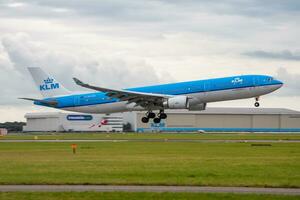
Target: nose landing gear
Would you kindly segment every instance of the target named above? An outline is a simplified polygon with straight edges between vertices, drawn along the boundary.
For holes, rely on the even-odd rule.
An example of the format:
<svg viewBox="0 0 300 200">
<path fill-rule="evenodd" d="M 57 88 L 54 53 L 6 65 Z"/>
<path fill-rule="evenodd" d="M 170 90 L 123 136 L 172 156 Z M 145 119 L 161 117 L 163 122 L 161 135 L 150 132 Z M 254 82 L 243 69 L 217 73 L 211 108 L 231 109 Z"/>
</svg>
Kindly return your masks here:
<svg viewBox="0 0 300 200">
<path fill-rule="evenodd" d="M 259 107 L 260 106 L 259 101 L 259 97 L 256 97 L 255 100 L 256 101 L 254 105 L 255 107 Z"/>
</svg>

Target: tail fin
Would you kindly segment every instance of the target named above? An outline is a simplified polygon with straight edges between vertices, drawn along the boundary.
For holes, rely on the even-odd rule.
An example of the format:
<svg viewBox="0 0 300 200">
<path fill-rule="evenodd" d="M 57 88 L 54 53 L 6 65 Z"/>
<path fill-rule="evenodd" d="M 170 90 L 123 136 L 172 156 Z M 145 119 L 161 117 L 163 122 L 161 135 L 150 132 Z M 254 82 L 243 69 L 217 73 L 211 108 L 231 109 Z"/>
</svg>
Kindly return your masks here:
<svg viewBox="0 0 300 200">
<path fill-rule="evenodd" d="M 50 76 L 44 72 L 41 68 L 37 67 L 29 67 L 28 69 L 34 81 L 37 86 L 38 90 L 39 90 L 43 97 L 49 97 L 65 95 L 70 94 L 70 93 L 71 92 L 66 89 L 58 82 L 51 76 Z"/>
</svg>

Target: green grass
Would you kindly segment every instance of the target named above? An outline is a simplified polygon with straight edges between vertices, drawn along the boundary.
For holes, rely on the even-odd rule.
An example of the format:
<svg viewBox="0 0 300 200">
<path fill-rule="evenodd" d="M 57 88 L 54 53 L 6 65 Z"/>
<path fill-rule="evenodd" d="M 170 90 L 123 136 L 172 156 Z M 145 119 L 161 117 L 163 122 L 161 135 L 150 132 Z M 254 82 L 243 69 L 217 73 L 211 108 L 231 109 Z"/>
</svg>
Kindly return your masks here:
<svg viewBox="0 0 300 200">
<path fill-rule="evenodd" d="M 167 185 L 199 185 L 222 186 L 257 186 L 280 187 L 300 187 L 300 147 L 298 143 L 274 143 L 270 146 L 253 146 L 249 143 L 196 143 L 180 142 L 176 143 L 156 142 L 81 142 L 78 146 L 77 154 L 73 155 L 71 150 L 70 143 L 0 143 L 0 184 L 125 184 L 152 185 L 156 184 Z"/>
<path fill-rule="evenodd" d="M 300 140 L 300 133 L 203 133 L 170 133 L 111 133 L 107 134 L 107 133 L 56 133 L 19 133 L 17 134 L 10 134 L 6 136 L 0 138 L 0 139 L 34 139 L 36 135 L 40 139 L 55 139 L 53 140 L 60 139 L 224 139 L 228 140 L 239 139 L 251 140 L 252 139 L 289 140 Z"/>
<path fill-rule="evenodd" d="M 155 200 L 159 199 L 166 200 L 179 200 L 188 199 L 192 200 L 194 199 L 217 200 L 221 199 L 230 200 L 241 200 L 239 199 L 248 200 L 266 200 L 270 199 L 275 200 L 294 200 L 299 199 L 299 196 L 275 195 L 268 195 L 246 194 L 226 194 L 186 193 L 138 193 L 116 192 L 69 192 L 9 192 L 0 193 L 0 200 L 14 200 L 18 199 L 27 200 L 70 200 L 79 199 L 83 200 L 88 199 L 88 200 L 99 199 L 107 199 L 111 200 L 120 199 L 141 200 L 139 199 L 148 200 Z"/>
</svg>

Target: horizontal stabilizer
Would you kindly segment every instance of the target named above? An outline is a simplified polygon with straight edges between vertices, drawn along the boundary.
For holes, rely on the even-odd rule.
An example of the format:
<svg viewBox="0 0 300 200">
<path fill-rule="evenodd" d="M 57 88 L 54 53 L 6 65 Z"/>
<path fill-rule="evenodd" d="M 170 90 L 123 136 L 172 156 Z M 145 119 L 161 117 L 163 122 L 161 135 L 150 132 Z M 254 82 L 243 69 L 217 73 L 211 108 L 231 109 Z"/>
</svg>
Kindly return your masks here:
<svg viewBox="0 0 300 200">
<path fill-rule="evenodd" d="M 29 98 L 18 98 L 20 99 L 32 101 L 39 102 L 39 103 L 47 105 L 52 107 L 56 107 L 58 103 L 56 100 L 44 100 Z"/>
</svg>

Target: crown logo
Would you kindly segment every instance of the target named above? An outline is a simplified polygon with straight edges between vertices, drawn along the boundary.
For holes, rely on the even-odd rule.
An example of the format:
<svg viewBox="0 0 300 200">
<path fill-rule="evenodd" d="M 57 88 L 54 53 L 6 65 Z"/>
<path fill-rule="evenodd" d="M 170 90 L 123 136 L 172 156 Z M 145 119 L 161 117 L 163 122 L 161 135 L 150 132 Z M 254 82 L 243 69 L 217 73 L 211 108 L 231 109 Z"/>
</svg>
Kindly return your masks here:
<svg viewBox="0 0 300 200">
<path fill-rule="evenodd" d="M 45 85 L 46 84 L 50 84 L 53 83 L 54 79 L 48 77 L 48 78 L 44 80 Z"/>
</svg>

